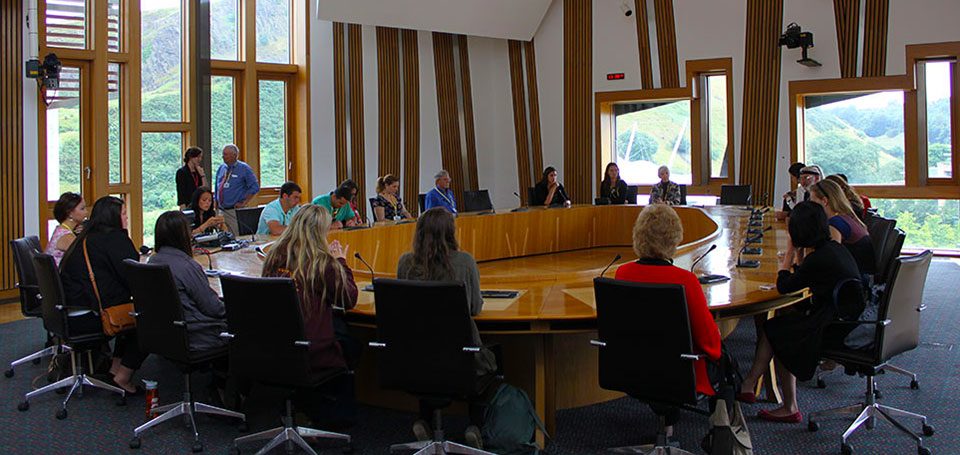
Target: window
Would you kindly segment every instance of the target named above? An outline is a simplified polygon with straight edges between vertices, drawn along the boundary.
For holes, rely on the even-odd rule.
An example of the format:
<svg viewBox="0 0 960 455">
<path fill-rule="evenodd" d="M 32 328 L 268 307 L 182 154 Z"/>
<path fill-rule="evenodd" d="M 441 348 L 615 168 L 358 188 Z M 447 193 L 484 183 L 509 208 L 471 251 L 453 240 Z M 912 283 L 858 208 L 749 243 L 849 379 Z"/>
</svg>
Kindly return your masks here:
<svg viewBox="0 0 960 455">
<path fill-rule="evenodd" d="M 141 59 L 142 121 L 179 122 L 183 120 L 182 95 L 182 25 L 181 6 L 179 2 L 157 2 L 141 1 Z"/>
<path fill-rule="evenodd" d="M 107 115 L 108 133 L 109 165 L 109 183 L 120 183 L 122 180 L 122 162 L 121 147 L 122 141 L 121 112 L 122 108 L 121 104 L 120 87 L 120 65 L 116 63 L 110 63 L 108 66 L 108 77 L 107 81 L 108 95 L 108 110 Z"/>
<path fill-rule="evenodd" d="M 234 105 L 234 78 L 229 76 L 211 76 L 211 152 L 215 158 L 225 145 L 235 143 L 234 132 L 235 128 Z"/>
<path fill-rule="evenodd" d="M 256 61 L 267 63 L 290 63 L 290 32 L 291 28 L 290 13 L 290 0 L 256 0 L 256 9 L 257 24 L 256 31 Z"/>
<path fill-rule="evenodd" d="M 122 23 L 121 4 L 120 0 L 107 0 L 107 19 L 108 23 L 107 38 L 108 45 L 107 47 L 109 52 L 119 52 L 121 49 L 121 27 Z"/>
<path fill-rule="evenodd" d="M 960 224 L 958 220 L 960 216 L 960 200 L 929 200 L 907 199 L 872 199 L 872 205 L 877 208 L 880 215 L 897 220 L 897 227 L 904 230 L 906 234 L 904 247 L 927 248 L 960 249 Z"/>
<path fill-rule="evenodd" d="M 83 193 L 81 183 L 84 167 L 82 153 L 83 136 L 81 126 L 81 71 L 79 67 L 63 66 L 61 72 L 60 89 L 45 93 L 47 104 L 46 111 L 46 177 L 47 185 L 46 192 L 48 201 L 56 201 L 62 193 L 67 191 Z"/>
<path fill-rule="evenodd" d="M 660 165 L 667 165 L 671 171 L 671 180 L 680 184 L 690 184 L 692 180 L 690 150 L 690 100 L 685 100 L 625 103 L 614 105 L 616 139 L 614 161 L 618 164 L 622 178 L 629 184 L 651 185 L 660 181 L 657 172 Z"/>
<path fill-rule="evenodd" d="M 86 0 L 47 0 L 45 4 L 46 46 L 52 47 L 86 49 Z"/>
<path fill-rule="evenodd" d="M 260 147 L 259 151 L 260 173 L 260 183 L 262 187 L 280 187 L 286 180 L 286 82 L 278 80 L 260 80 L 259 85 L 259 119 Z"/>
<path fill-rule="evenodd" d="M 728 146 L 727 110 L 728 106 L 727 93 L 727 76 L 723 74 L 709 74 L 705 76 L 705 96 L 707 107 L 707 147 L 709 151 L 710 177 L 724 179 L 728 177 L 728 154 L 730 150 Z"/>
<path fill-rule="evenodd" d="M 238 41 L 239 37 L 238 28 L 238 5 L 237 0 L 210 0 L 211 37 L 211 59 L 224 60 L 238 60 Z"/>
<path fill-rule="evenodd" d="M 920 63 L 924 80 L 921 86 L 925 103 L 925 120 L 926 142 L 928 174 L 928 178 L 952 178 L 951 127 L 951 116 L 950 112 L 952 91 L 951 86 L 951 76 L 954 63 L 950 61 L 941 60 L 939 61 L 926 61 Z"/>
<path fill-rule="evenodd" d="M 142 168 L 142 175 L 143 245 L 153 245 L 153 237 L 156 219 L 165 211 L 177 209 L 176 186 L 174 177 L 178 168 L 182 165 L 183 141 L 182 133 L 142 133 L 141 163 L 145 163 Z"/>
<path fill-rule="evenodd" d="M 872 185 L 903 185 L 905 180 L 904 149 L 904 95 L 902 91 L 884 91 L 865 94 L 841 94 L 809 95 L 804 97 L 803 126 L 803 163 L 820 165 L 827 174 L 843 173 L 847 175 L 851 184 Z"/>
</svg>

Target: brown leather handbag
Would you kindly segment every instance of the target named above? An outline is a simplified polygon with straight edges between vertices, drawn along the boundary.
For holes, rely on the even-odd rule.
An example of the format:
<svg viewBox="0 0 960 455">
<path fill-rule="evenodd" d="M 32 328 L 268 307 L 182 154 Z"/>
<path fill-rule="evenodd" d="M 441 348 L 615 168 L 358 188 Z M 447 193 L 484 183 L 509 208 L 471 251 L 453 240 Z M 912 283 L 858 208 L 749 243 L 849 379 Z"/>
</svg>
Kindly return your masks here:
<svg viewBox="0 0 960 455">
<path fill-rule="evenodd" d="M 126 303 L 117 305 L 107 308 L 103 308 L 96 280 L 93 271 L 87 250 L 86 239 L 84 239 L 82 246 L 85 260 L 88 272 L 100 310 L 100 315 L 104 334 L 108 336 L 113 336 L 136 327 L 136 321 L 133 315 L 134 307 L 132 303 Z"/>
</svg>

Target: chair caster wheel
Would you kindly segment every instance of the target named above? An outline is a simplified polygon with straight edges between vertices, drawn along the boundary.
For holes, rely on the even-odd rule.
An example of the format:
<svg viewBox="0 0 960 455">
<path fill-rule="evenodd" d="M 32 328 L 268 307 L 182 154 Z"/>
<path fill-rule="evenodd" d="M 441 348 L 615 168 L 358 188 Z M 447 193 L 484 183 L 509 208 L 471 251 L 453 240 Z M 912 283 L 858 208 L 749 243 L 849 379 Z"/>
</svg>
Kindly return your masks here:
<svg viewBox="0 0 960 455">
<path fill-rule="evenodd" d="M 195 443 L 194 443 L 191 449 L 193 453 L 198 453 L 203 452 L 204 448 L 202 443 L 201 442 L 197 442 Z"/>
<path fill-rule="evenodd" d="M 919 388 L 919 384 L 917 380 L 912 380 L 910 384 L 910 388 L 914 390 L 920 389 Z"/>
<path fill-rule="evenodd" d="M 56 412 L 55 417 L 59 420 L 63 420 L 67 418 L 68 414 L 67 410 L 65 409 L 61 409 Z"/>
<path fill-rule="evenodd" d="M 249 426 L 247 422 L 243 421 L 238 424 L 237 428 L 239 432 L 244 433 L 250 432 L 249 431 Z"/>
<path fill-rule="evenodd" d="M 12 378 L 15 374 L 14 370 L 12 369 L 13 368 L 9 369 L 4 372 L 4 376 L 7 378 Z"/>
<path fill-rule="evenodd" d="M 18 404 L 17 409 L 20 411 L 25 411 L 29 410 L 30 406 L 30 405 L 28 401 L 23 401 Z"/>
<path fill-rule="evenodd" d="M 931 455 L 931 450 L 923 446 L 918 446 L 918 455 Z"/>
<path fill-rule="evenodd" d="M 115 406 L 125 406 L 127 405 L 127 401 L 126 396 L 122 396 L 118 398 L 115 404 L 117 405 Z"/>
<path fill-rule="evenodd" d="M 844 455 L 852 455 L 853 453 L 853 449 L 852 445 L 846 443 L 842 443 L 841 448 L 841 454 Z"/>
<path fill-rule="evenodd" d="M 32 361 L 31 361 L 33 365 L 39 365 L 41 361 L 41 359 L 39 358 L 34 358 L 36 359 L 32 359 Z"/>
<path fill-rule="evenodd" d="M 139 449 L 141 446 L 141 438 L 139 437 L 133 437 L 129 442 L 128 444 L 130 449 Z"/>
<path fill-rule="evenodd" d="M 935 434 L 935 430 L 933 426 L 925 424 L 924 424 L 922 428 L 922 432 L 924 436 L 932 436 Z"/>
<path fill-rule="evenodd" d="M 818 422 L 814 421 L 809 421 L 807 427 L 808 431 L 812 432 L 816 432 L 820 429 L 820 425 Z"/>
<path fill-rule="evenodd" d="M 816 387 L 822 389 L 826 388 L 826 385 L 825 380 L 821 379 L 823 378 L 818 378 L 816 382 Z"/>
</svg>

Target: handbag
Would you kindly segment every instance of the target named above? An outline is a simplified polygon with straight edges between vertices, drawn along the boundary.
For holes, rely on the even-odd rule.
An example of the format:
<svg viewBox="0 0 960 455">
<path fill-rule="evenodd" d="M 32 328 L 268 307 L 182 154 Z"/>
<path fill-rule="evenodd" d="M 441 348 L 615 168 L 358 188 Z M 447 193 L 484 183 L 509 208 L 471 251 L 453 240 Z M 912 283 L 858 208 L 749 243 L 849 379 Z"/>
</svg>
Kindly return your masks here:
<svg viewBox="0 0 960 455">
<path fill-rule="evenodd" d="M 84 239 L 82 245 L 86 265 L 88 272 L 100 310 L 100 315 L 104 334 L 108 336 L 114 336 L 121 332 L 127 331 L 136 327 L 136 321 L 133 315 L 134 307 L 132 303 L 126 303 L 117 305 L 107 308 L 103 308 L 96 280 L 92 268 L 87 249 L 86 239 Z"/>
</svg>

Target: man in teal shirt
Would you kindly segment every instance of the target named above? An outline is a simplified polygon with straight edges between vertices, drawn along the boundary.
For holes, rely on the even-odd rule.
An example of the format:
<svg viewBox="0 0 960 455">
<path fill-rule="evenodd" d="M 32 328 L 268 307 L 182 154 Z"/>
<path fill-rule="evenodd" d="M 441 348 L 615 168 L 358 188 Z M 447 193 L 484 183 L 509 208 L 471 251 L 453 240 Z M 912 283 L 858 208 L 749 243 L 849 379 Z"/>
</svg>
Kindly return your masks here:
<svg viewBox="0 0 960 455">
<path fill-rule="evenodd" d="M 328 194 L 321 195 L 313 199 L 312 203 L 324 207 L 331 213 L 333 220 L 330 228 L 337 229 L 347 226 L 351 226 L 355 225 L 354 218 L 356 215 L 350 206 L 349 201 L 352 196 L 350 187 L 340 186 L 335 191 Z"/>
<path fill-rule="evenodd" d="M 280 197 L 266 205 L 261 213 L 258 225 L 257 234 L 277 236 L 283 233 L 293 217 L 299 210 L 302 190 L 295 182 L 285 182 L 280 189 Z"/>
</svg>

